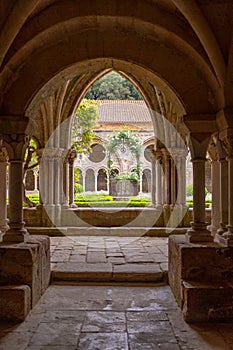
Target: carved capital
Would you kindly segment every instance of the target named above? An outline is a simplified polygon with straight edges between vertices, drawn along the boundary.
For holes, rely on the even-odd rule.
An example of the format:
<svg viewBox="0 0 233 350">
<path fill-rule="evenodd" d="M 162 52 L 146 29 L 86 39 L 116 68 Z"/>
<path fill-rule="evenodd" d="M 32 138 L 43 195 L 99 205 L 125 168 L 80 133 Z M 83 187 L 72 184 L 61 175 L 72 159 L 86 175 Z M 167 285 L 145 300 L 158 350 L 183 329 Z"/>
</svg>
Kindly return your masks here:
<svg viewBox="0 0 233 350">
<path fill-rule="evenodd" d="M 3 163 L 7 163 L 8 159 L 8 157 L 7 152 L 5 147 L 3 147 L 3 140 L 0 140 L 1 141 L 0 144 L 0 162 Z"/>
<path fill-rule="evenodd" d="M 75 160 L 77 157 L 77 151 L 75 150 L 70 150 L 68 154 L 68 161 L 70 165 L 73 165 Z"/>
<path fill-rule="evenodd" d="M 218 150 L 216 145 L 214 141 L 212 139 L 211 141 L 208 148 L 208 152 L 211 159 L 211 161 L 217 161 L 219 157 L 218 156 Z"/>
<path fill-rule="evenodd" d="M 4 146 L 6 147 L 9 159 L 9 161 L 15 160 L 19 160 L 23 161 L 24 160 L 25 152 L 29 144 L 29 138 L 30 137 L 23 133 L 21 134 L 4 134 L 0 137 Z"/>
<path fill-rule="evenodd" d="M 228 158 L 233 158 L 233 134 L 232 136 L 228 136 L 223 139 L 222 142 L 223 148 L 224 148 Z"/>
</svg>

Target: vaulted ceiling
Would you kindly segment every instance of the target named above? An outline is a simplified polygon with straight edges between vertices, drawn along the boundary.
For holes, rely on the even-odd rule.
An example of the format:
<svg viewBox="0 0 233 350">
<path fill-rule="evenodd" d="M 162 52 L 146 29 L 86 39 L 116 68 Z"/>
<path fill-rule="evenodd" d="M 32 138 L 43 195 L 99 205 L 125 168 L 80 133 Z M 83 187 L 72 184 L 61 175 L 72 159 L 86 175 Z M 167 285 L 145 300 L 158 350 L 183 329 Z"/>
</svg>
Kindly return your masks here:
<svg viewBox="0 0 233 350">
<path fill-rule="evenodd" d="M 153 89 L 158 88 L 182 110 L 189 114 L 215 114 L 224 107 L 232 108 L 233 85 L 233 37 L 232 32 L 233 4 L 231 0 L 105 0 L 2 0 L 0 6 L 0 115 L 26 115 L 33 116 L 45 98 L 55 92 L 63 84 L 74 79 L 79 82 L 76 97 L 81 97 L 92 83 L 104 72 L 111 69 L 121 72 L 131 79 L 144 95 L 149 104 L 153 107 Z"/>
</svg>

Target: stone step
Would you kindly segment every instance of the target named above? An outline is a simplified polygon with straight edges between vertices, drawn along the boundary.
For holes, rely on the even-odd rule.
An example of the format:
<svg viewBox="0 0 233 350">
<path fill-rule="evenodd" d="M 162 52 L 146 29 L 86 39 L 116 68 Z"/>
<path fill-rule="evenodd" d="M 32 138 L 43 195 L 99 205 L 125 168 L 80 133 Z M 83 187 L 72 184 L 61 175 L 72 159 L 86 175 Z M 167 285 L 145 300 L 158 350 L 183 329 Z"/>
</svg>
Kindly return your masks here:
<svg viewBox="0 0 233 350">
<path fill-rule="evenodd" d="M 72 236 L 108 236 L 137 237 L 147 236 L 156 237 L 167 237 L 171 234 L 184 234 L 187 230 L 187 228 L 152 227 L 95 227 L 92 226 L 88 227 L 27 227 L 29 233 L 33 235 L 44 234 L 50 236 L 67 236 L 65 235 Z"/>
<path fill-rule="evenodd" d="M 147 264 L 138 264 L 140 263 L 130 264 L 114 265 L 110 263 L 75 263 L 68 262 L 55 265 L 52 269 L 51 279 L 51 283 L 55 284 L 59 282 L 65 283 L 94 282 L 123 283 L 133 282 L 150 283 L 167 283 L 167 271 L 161 269 L 160 265 L 155 263 Z"/>
</svg>

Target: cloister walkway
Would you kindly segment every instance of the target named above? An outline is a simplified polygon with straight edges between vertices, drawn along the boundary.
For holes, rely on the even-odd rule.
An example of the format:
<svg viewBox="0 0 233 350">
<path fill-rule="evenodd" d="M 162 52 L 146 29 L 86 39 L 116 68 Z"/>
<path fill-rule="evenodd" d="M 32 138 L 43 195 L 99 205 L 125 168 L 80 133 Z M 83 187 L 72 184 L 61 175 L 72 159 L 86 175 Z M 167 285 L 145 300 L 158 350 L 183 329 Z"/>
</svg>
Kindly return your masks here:
<svg viewBox="0 0 233 350">
<path fill-rule="evenodd" d="M 129 237 L 107 236 L 66 236 L 64 237 L 50 237 L 51 245 L 52 280 L 54 283 L 60 281 L 87 282 L 164 282 L 167 280 L 168 260 L 168 249 L 167 238 L 159 237 Z"/>
</svg>

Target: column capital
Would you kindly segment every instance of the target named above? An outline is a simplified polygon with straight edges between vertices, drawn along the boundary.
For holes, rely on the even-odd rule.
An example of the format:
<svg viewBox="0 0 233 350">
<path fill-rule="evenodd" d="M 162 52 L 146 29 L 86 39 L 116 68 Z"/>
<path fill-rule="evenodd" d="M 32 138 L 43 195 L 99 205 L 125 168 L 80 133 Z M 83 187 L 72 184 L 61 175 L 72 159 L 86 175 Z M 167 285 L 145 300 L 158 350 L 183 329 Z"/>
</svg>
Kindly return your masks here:
<svg viewBox="0 0 233 350">
<path fill-rule="evenodd" d="M 29 136 L 25 136 L 27 135 L 23 133 L 21 134 L 2 134 L 0 137 L 2 144 L 6 147 L 9 159 L 9 161 L 17 160 L 20 161 L 24 161 L 25 152 L 29 144 Z"/>
<path fill-rule="evenodd" d="M 70 165 L 73 165 L 75 160 L 77 157 L 77 152 L 78 151 L 74 150 L 71 149 L 68 154 L 68 161 Z"/>
<path fill-rule="evenodd" d="M 0 146 L 0 162 L 3 163 L 8 162 L 8 157 L 7 152 L 5 147 L 2 147 L 1 143 Z"/>
<path fill-rule="evenodd" d="M 213 139 L 212 139 L 210 143 L 209 142 L 208 150 L 209 156 L 210 154 L 211 161 L 216 162 L 219 160 L 218 153 L 217 145 L 216 144 Z"/>
<path fill-rule="evenodd" d="M 219 139 L 219 136 L 215 137 L 214 136 L 214 141 L 216 145 L 217 151 L 218 162 L 219 161 L 226 161 L 227 153 L 226 154 L 226 149 L 225 149 L 223 141 Z"/>
</svg>

